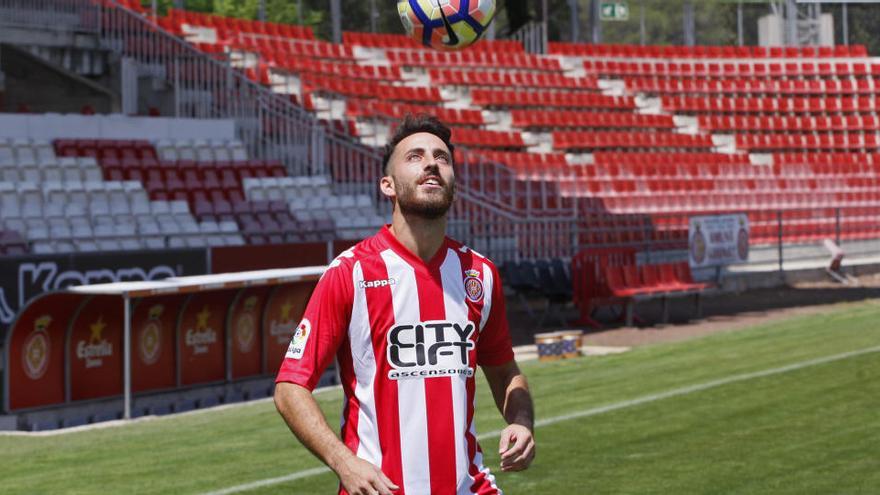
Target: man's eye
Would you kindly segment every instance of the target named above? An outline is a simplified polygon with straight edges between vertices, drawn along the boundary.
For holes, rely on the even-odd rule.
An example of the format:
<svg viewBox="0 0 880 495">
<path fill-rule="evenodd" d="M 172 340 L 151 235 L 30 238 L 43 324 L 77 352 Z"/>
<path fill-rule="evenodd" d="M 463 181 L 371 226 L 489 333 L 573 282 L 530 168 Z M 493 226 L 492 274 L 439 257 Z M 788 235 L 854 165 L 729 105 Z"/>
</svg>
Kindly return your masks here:
<svg viewBox="0 0 880 495">
<path fill-rule="evenodd" d="M 416 154 L 411 154 L 407 156 L 407 160 L 410 161 L 416 161 L 420 159 L 421 158 L 420 155 Z"/>
<path fill-rule="evenodd" d="M 443 155 L 440 155 L 436 157 L 436 160 L 443 163 L 448 163 L 449 160 L 447 156 Z"/>
</svg>

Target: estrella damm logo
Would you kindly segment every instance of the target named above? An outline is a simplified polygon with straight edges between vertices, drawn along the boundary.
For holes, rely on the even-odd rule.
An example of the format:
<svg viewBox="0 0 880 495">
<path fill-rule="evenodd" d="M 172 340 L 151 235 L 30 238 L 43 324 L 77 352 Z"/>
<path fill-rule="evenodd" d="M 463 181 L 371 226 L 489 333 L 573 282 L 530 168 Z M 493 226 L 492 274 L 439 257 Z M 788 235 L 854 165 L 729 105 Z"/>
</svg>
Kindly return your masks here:
<svg viewBox="0 0 880 495">
<path fill-rule="evenodd" d="M 211 326 L 210 318 L 211 313 L 206 305 L 196 316 L 196 323 L 195 328 L 190 328 L 185 331 L 185 345 L 192 348 L 192 354 L 195 355 L 208 353 L 210 347 L 218 342 L 217 332 Z"/>
<path fill-rule="evenodd" d="M 90 335 L 88 340 L 79 340 L 76 347 L 76 357 L 81 360 L 85 360 L 85 368 L 93 368 L 103 366 L 103 358 L 113 356 L 113 345 L 103 336 L 103 332 L 108 325 L 103 321 L 103 315 L 99 315 L 99 318 L 93 323 L 89 325 Z"/>
<path fill-rule="evenodd" d="M 470 377 L 474 372 L 469 359 L 469 351 L 476 347 L 471 338 L 476 330 L 473 322 L 456 322 L 439 320 L 395 325 L 387 331 L 387 359 L 393 369 L 388 372 L 388 379 L 426 378 L 461 375 Z"/>
</svg>

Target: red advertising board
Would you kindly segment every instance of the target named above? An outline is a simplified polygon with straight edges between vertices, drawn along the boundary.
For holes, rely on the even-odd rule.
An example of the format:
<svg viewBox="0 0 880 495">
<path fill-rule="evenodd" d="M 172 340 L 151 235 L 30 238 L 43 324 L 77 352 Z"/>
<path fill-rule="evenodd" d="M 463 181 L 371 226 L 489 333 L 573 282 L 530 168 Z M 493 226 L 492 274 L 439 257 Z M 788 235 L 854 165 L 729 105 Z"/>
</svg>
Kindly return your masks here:
<svg viewBox="0 0 880 495">
<path fill-rule="evenodd" d="M 21 313 L 9 331 L 6 370 L 8 381 L 8 409 L 13 410 L 61 403 L 65 402 L 65 362 L 64 349 L 66 332 L 71 316 L 83 301 L 82 296 L 66 294 L 47 294 L 32 301 Z"/>
<path fill-rule="evenodd" d="M 262 369 L 262 347 L 263 336 L 260 331 L 263 311 L 270 289 L 266 287 L 253 287 L 240 290 L 231 307 L 226 329 L 230 354 L 231 379 L 261 374 Z"/>
<path fill-rule="evenodd" d="M 181 310 L 177 330 L 177 345 L 179 360 L 179 385 L 186 385 L 224 380 L 226 376 L 225 367 L 226 360 L 225 337 L 226 320 L 230 304 L 237 290 L 196 293 L 189 297 Z"/>
<path fill-rule="evenodd" d="M 69 371 L 70 400 L 77 400 L 118 395 L 122 393 L 123 383 L 123 302 L 121 298 L 113 296 L 96 296 L 89 299 L 82 305 L 72 321 L 68 334 L 67 347 L 67 363 Z"/>
<path fill-rule="evenodd" d="M 278 370 L 290 343 L 294 332 L 301 319 L 316 282 L 303 282 L 278 286 L 272 291 L 263 314 L 263 324 L 265 355 L 264 373 L 274 373 Z"/>
<path fill-rule="evenodd" d="M 183 301 L 183 296 L 170 296 L 140 299 L 134 302 L 131 316 L 132 388 L 134 392 L 159 389 L 172 388 L 176 386 L 176 357 L 175 334 L 180 307 Z"/>
</svg>

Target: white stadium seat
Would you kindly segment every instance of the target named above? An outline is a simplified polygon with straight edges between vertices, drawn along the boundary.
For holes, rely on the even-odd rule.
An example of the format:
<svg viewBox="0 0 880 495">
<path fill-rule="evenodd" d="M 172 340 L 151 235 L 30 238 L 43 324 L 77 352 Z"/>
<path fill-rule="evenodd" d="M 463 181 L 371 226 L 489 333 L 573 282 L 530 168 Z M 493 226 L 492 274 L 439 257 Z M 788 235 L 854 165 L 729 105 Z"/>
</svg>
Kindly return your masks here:
<svg viewBox="0 0 880 495">
<path fill-rule="evenodd" d="M 149 237 L 144 239 L 143 238 L 144 244 L 145 249 L 165 249 L 166 245 L 163 237 Z"/>
<path fill-rule="evenodd" d="M 160 201 L 150 201 L 150 208 L 152 215 L 162 215 L 171 213 L 171 206 L 169 202 L 165 201 Z"/>
</svg>

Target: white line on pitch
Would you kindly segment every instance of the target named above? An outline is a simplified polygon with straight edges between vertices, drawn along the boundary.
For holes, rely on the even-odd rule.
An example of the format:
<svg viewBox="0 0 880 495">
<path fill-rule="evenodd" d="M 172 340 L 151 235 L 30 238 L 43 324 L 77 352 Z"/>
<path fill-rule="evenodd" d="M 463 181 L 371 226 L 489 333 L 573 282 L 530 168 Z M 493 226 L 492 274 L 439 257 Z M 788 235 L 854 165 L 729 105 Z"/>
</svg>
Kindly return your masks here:
<svg viewBox="0 0 880 495">
<path fill-rule="evenodd" d="M 644 396 L 634 399 L 597 407 L 536 421 L 535 427 L 542 427 L 562 422 L 606 413 L 674 397 L 686 395 L 738 382 L 760 378 L 792 371 L 872 353 L 880 352 L 880 346 L 868 348 L 799 362 L 784 366 L 755 372 L 739 374 L 720 379 Z M 269 478 L 206 493 L 205 495 L 225 495 L 242 492 L 322 474 L 329 473 L 330 469 L 326 467 L 318 467 L 278 477 Z M 501 430 L 496 430 L 479 435 L 477 439 L 482 440 L 500 437 Z"/>
<path fill-rule="evenodd" d="M 123 419 L 113 420 L 72 427 L 41 431 L 0 431 L 0 437 L 9 436 L 34 437 L 44 437 L 59 436 L 86 431 L 120 427 L 147 422 L 172 420 L 183 417 L 251 406 L 257 404 L 273 401 L 273 396 L 245 401 L 219 405 L 166 415 L 147 415 L 127 420 Z M 318 388 L 313 391 L 313 395 L 319 395 L 325 392 L 341 390 L 342 386 L 335 385 Z"/>
</svg>

